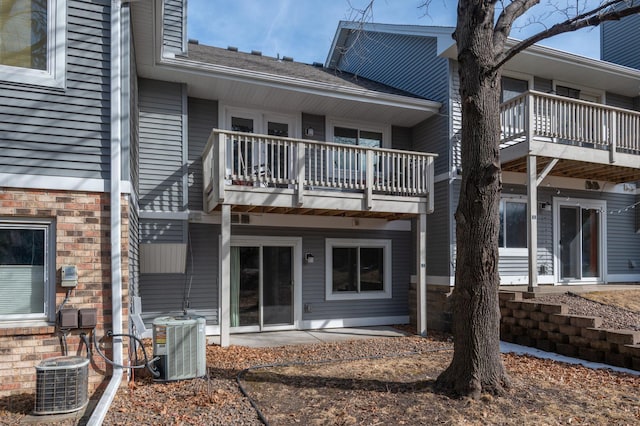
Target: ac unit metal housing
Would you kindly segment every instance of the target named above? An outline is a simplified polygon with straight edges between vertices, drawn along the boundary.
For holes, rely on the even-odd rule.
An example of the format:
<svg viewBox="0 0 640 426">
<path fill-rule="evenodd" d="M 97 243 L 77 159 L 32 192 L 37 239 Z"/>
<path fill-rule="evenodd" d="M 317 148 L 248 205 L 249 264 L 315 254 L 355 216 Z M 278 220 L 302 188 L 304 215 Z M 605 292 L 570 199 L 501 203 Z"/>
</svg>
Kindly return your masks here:
<svg viewBox="0 0 640 426">
<path fill-rule="evenodd" d="M 196 316 L 166 316 L 156 318 L 153 322 L 153 350 L 154 356 L 159 358 L 156 364 L 161 376 L 156 380 L 165 381 L 172 381 L 195 378 L 206 375 L 206 322 L 204 317 Z"/>
<path fill-rule="evenodd" d="M 69 413 L 83 409 L 88 404 L 88 371 L 89 359 L 77 356 L 62 356 L 43 360 L 36 368 L 36 386 L 35 405 L 33 413 L 37 415 L 58 414 Z"/>
</svg>

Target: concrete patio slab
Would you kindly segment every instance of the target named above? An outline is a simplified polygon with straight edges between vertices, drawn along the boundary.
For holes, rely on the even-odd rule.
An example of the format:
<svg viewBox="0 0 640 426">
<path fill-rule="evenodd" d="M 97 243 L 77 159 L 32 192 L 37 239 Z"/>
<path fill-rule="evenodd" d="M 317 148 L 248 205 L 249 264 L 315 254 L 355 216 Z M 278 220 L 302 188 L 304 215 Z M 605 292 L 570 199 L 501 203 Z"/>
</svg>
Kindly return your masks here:
<svg viewBox="0 0 640 426">
<path fill-rule="evenodd" d="M 393 327 L 383 326 L 365 327 L 344 328 L 313 330 L 301 330 L 279 331 L 256 333 L 232 334 L 230 340 L 232 345 L 251 347 L 273 347 L 291 345 L 336 342 L 361 339 L 403 337 L 407 334 Z"/>
</svg>

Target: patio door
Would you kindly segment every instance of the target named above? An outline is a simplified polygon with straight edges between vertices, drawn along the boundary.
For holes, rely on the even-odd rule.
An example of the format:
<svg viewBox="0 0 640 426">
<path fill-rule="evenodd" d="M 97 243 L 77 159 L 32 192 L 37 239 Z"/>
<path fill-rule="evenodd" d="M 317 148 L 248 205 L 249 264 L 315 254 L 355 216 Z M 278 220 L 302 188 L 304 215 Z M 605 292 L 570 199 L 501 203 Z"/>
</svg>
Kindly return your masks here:
<svg viewBox="0 0 640 426">
<path fill-rule="evenodd" d="M 605 202 L 597 201 L 585 201 L 573 204 L 557 202 L 556 215 L 556 235 L 555 239 L 557 248 L 556 261 L 557 278 L 559 282 L 566 283 L 602 282 L 604 275 L 604 266 L 605 216 L 602 212 L 606 211 Z"/>
<path fill-rule="evenodd" d="M 253 332 L 269 330 L 295 329 L 299 308 L 296 300 L 299 293 L 297 276 L 298 272 L 296 259 L 298 251 L 296 241 L 270 241 L 266 238 L 261 242 L 253 238 L 241 237 L 232 241 L 231 254 L 230 299 L 231 332 Z"/>
</svg>

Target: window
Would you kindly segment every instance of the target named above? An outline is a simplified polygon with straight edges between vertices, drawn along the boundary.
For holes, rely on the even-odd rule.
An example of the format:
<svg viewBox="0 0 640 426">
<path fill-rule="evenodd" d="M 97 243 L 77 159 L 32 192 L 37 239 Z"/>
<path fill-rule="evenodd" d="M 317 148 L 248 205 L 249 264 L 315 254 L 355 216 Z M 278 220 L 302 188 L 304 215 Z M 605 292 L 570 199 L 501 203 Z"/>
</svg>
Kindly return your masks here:
<svg viewBox="0 0 640 426">
<path fill-rule="evenodd" d="M 336 126 L 334 129 L 334 142 L 342 144 L 353 145 L 357 145 L 367 147 L 381 147 L 382 145 L 383 136 L 382 132 L 368 131 L 350 128 Z"/>
<path fill-rule="evenodd" d="M 502 77 L 501 84 L 501 102 L 505 102 L 518 96 L 528 90 L 528 81 L 524 80 L 517 79 L 509 77 Z"/>
<path fill-rule="evenodd" d="M 0 79 L 22 83 L 60 87 L 64 87 L 65 61 L 65 48 L 66 0 L 14 0 L 0 2 Z"/>
<path fill-rule="evenodd" d="M 499 240 L 499 248 L 527 248 L 527 205 L 525 201 L 510 199 L 502 199 L 500 203 L 499 212 L 500 221 Z"/>
<path fill-rule="evenodd" d="M 52 303 L 53 284 L 49 280 L 49 266 L 51 262 L 49 258 L 53 250 L 49 249 L 51 231 L 49 223 L 0 223 L 0 320 L 49 319 L 49 307 Z"/>
<path fill-rule="evenodd" d="M 391 298 L 391 240 L 362 240 L 340 239 L 326 239 L 326 296 L 327 300 Z"/>
</svg>

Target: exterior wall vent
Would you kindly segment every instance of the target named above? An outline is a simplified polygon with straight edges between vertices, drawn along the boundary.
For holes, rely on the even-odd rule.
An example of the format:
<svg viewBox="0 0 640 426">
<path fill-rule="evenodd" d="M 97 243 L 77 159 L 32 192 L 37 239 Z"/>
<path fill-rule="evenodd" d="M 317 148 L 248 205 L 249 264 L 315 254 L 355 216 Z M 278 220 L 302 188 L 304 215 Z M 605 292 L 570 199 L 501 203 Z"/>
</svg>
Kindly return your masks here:
<svg viewBox="0 0 640 426">
<path fill-rule="evenodd" d="M 156 318 L 153 322 L 153 349 L 154 357 L 160 358 L 156 364 L 160 373 L 159 381 L 173 381 L 200 377 L 206 375 L 206 322 L 204 317 L 194 316 L 181 316 L 175 317 L 167 316 Z"/>
<path fill-rule="evenodd" d="M 60 414 L 78 411 L 84 408 L 88 402 L 88 371 L 89 359 L 77 356 L 64 356 L 47 359 L 41 362 L 36 368 L 36 386 L 35 405 L 33 413 L 37 415 Z"/>
</svg>

